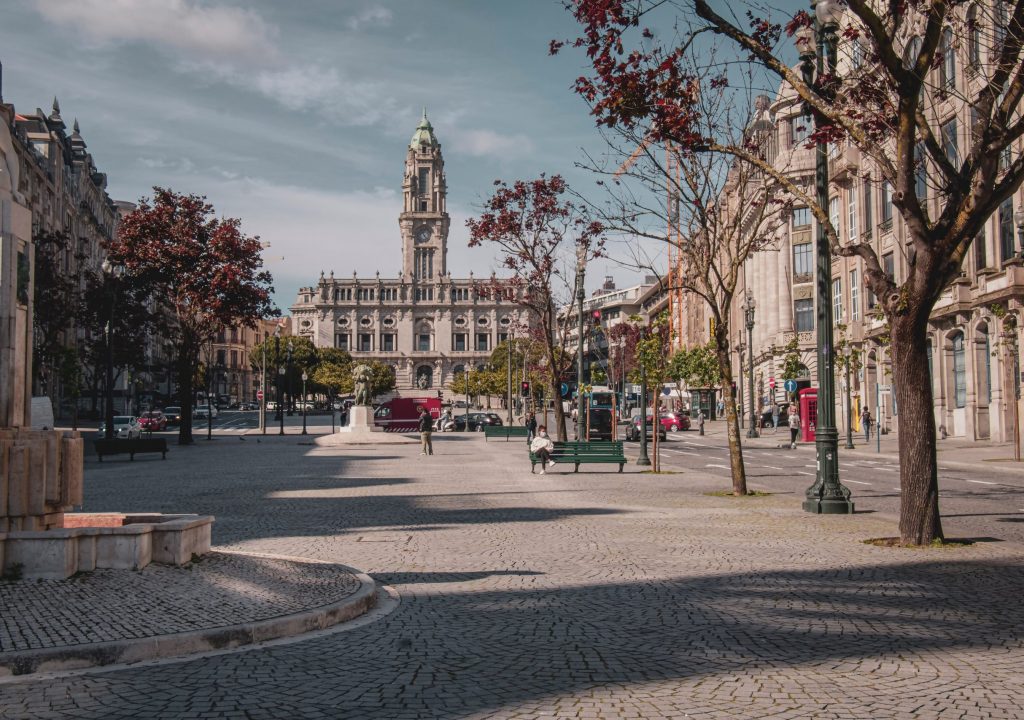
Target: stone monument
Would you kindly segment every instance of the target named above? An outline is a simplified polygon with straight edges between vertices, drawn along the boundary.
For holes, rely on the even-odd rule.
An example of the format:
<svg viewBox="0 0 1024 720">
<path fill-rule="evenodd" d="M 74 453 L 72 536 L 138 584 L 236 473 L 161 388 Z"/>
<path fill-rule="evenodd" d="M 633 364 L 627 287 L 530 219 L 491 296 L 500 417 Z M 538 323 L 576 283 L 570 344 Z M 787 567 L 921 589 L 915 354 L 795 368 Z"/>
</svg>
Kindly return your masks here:
<svg viewBox="0 0 1024 720">
<path fill-rule="evenodd" d="M 352 369 L 353 378 L 354 402 L 348 413 L 348 424 L 332 435 L 322 436 L 315 440 L 316 444 L 322 446 L 367 444 L 368 445 L 410 443 L 417 441 L 397 433 L 384 432 L 383 428 L 376 426 L 374 416 L 372 382 L 372 368 L 365 364 L 359 364 Z"/>
</svg>

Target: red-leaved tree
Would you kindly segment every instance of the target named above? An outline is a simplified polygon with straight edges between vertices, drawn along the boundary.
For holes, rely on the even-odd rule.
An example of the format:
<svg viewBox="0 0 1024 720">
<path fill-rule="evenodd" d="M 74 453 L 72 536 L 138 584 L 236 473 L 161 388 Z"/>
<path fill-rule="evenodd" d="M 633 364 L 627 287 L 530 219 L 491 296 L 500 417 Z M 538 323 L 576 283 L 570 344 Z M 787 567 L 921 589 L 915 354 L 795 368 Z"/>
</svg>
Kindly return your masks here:
<svg viewBox="0 0 1024 720">
<path fill-rule="evenodd" d="M 543 348 L 550 397 L 559 399 L 562 376 L 572 367 L 573 355 L 566 347 L 569 326 L 576 319 L 568 313 L 559 314 L 559 309 L 568 305 L 576 290 L 574 266 L 579 256 L 585 262 L 601 255 L 604 247 L 603 227 L 591 219 L 581 206 L 563 198 L 569 188 L 561 176 L 542 176 L 532 181 L 516 181 L 511 186 L 496 180 L 494 194 L 484 204 L 484 213 L 467 221 L 471 247 L 491 243 L 498 247 L 503 256 L 502 263 L 513 275 L 502 283 L 514 291 L 515 303 L 526 309 L 532 320 L 533 337 Z M 566 440 L 565 420 L 562 402 L 554 402 L 558 441 Z"/>
<path fill-rule="evenodd" d="M 270 272 L 262 270 L 261 245 L 258 238 L 243 235 L 238 218 L 216 218 L 213 206 L 202 196 L 178 194 L 168 189 L 154 187 L 154 197 L 140 200 L 139 207 L 122 220 L 117 237 L 108 250 L 111 263 L 123 265 L 134 283 L 150 288 L 153 295 L 166 304 L 171 320 L 167 332 L 177 345 L 176 373 L 182 410 L 178 444 L 190 444 L 192 439 L 193 386 L 202 345 L 223 328 L 235 325 L 254 327 L 259 318 L 278 314 L 269 297 L 272 291 Z"/>
</svg>

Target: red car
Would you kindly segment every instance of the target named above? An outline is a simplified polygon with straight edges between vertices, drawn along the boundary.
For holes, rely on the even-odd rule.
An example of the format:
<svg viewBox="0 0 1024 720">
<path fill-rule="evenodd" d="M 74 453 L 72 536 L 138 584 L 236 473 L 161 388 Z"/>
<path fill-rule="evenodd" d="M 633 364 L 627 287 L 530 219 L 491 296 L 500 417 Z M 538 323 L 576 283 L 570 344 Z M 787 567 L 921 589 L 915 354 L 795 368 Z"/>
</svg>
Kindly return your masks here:
<svg viewBox="0 0 1024 720">
<path fill-rule="evenodd" d="M 681 430 L 689 430 L 691 426 L 691 421 L 688 415 L 681 413 L 670 413 L 660 416 L 660 421 L 663 427 L 667 430 L 673 432 Z"/>
<path fill-rule="evenodd" d="M 167 424 L 167 419 L 161 411 L 150 411 L 140 415 L 139 422 L 142 430 L 147 432 L 162 431 L 166 430 Z"/>
</svg>

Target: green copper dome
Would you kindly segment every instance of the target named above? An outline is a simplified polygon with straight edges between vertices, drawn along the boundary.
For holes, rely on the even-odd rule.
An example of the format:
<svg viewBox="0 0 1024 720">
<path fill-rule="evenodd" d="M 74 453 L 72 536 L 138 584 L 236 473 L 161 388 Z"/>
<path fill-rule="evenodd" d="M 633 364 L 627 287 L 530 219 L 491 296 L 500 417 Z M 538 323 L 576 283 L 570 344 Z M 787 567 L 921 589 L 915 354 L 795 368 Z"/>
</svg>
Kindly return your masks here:
<svg viewBox="0 0 1024 720">
<path fill-rule="evenodd" d="M 433 129 L 427 117 L 426 109 L 424 107 L 422 118 L 410 142 L 410 147 L 416 149 L 424 145 L 431 147 L 436 147 L 438 143 L 433 131 Z"/>
</svg>

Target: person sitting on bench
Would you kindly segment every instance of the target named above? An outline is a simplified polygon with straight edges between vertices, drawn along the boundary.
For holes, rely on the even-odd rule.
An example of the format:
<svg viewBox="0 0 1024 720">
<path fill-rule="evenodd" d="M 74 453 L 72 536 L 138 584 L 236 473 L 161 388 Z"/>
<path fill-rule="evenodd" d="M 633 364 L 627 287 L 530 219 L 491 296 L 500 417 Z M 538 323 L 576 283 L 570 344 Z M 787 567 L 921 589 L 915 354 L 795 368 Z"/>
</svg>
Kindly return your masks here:
<svg viewBox="0 0 1024 720">
<path fill-rule="evenodd" d="M 546 430 L 546 426 L 542 425 L 537 428 L 537 435 L 530 444 L 530 449 L 542 463 L 540 474 L 545 474 L 545 466 L 552 466 L 555 464 L 551 457 L 551 453 L 554 449 L 554 445 L 548 436 Z"/>
</svg>

